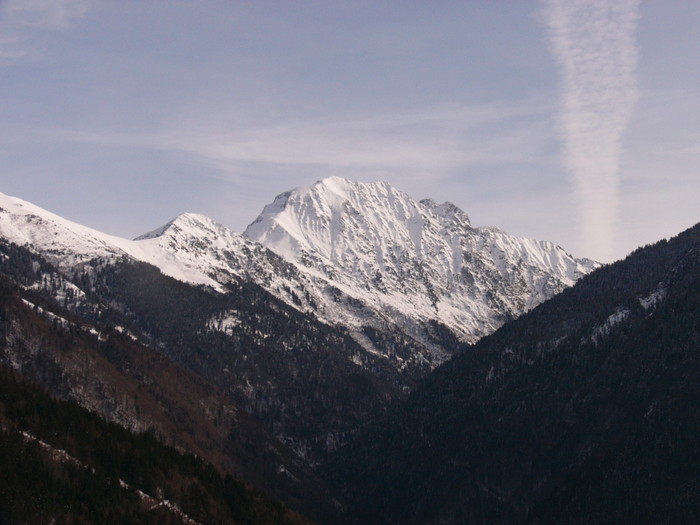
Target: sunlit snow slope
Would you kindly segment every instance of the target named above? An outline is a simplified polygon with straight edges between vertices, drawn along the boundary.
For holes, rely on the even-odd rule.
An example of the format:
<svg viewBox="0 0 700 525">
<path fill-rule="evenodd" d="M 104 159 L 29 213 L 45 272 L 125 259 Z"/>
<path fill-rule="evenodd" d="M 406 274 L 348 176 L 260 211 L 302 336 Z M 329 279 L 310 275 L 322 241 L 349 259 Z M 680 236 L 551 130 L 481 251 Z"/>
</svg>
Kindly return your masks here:
<svg viewBox="0 0 700 525">
<path fill-rule="evenodd" d="M 437 204 L 431 200 L 417 201 L 384 182 L 362 183 L 332 177 L 278 196 L 247 229 L 243 235 L 266 246 L 286 259 L 293 261 L 304 271 L 328 282 L 399 323 L 412 325 L 413 335 L 422 339 L 425 324 L 434 320 L 445 325 L 467 342 L 473 342 L 570 285 L 597 265 L 593 262 L 574 258 L 552 243 L 513 237 L 495 228 L 473 228 L 466 213 L 450 203 Z"/>
<path fill-rule="evenodd" d="M 161 248 L 155 240 L 133 241 L 106 234 L 70 221 L 23 200 L 0 193 L 0 236 L 19 245 L 25 245 L 44 256 L 64 271 L 96 259 L 111 260 L 125 257 L 155 265 L 165 274 L 183 281 L 195 284 L 204 284 L 219 288 L 218 283 L 202 272 L 185 264 L 171 253 Z"/>
</svg>

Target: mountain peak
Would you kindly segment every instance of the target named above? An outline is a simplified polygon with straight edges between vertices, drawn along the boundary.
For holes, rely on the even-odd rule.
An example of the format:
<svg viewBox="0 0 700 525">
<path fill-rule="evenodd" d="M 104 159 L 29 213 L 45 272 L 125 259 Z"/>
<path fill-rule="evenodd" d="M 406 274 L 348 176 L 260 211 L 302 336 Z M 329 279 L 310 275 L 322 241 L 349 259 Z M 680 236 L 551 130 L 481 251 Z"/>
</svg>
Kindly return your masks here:
<svg viewBox="0 0 700 525">
<path fill-rule="evenodd" d="M 208 217 L 200 214 L 187 212 L 179 215 L 164 225 L 158 228 L 137 237 L 133 240 L 137 240 L 153 239 L 162 236 L 168 232 L 192 231 L 206 229 L 204 230 L 220 229 L 225 227 Z"/>
<path fill-rule="evenodd" d="M 510 236 L 500 231 L 498 235 L 473 228 L 466 213 L 450 202 L 438 204 L 430 198 L 419 202 L 385 182 L 356 182 L 338 177 L 331 177 L 279 195 L 246 230 L 244 236 L 259 243 L 359 300 L 376 305 L 387 315 L 444 323 L 471 341 L 489 332 L 506 320 L 516 316 L 569 285 L 579 276 L 591 270 L 554 245 Z"/>
<path fill-rule="evenodd" d="M 311 186 L 311 188 L 324 188 L 341 196 L 346 196 L 358 183 L 349 180 L 338 176 L 332 176 L 320 180 Z"/>
<path fill-rule="evenodd" d="M 452 221 L 457 221 L 471 225 L 469 217 L 462 209 L 447 200 L 441 204 L 437 204 L 433 199 L 423 199 L 418 203 L 424 208 L 433 212 L 437 216 L 444 219 Z"/>
<path fill-rule="evenodd" d="M 244 235 L 265 245 L 282 256 L 295 259 L 303 253 L 312 254 L 333 261 L 354 252 L 359 243 L 367 249 L 373 249 L 372 244 L 390 238 L 399 231 L 404 240 L 412 238 L 410 222 L 417 222 L 421 212 L 419 205 L 407 195 L 395 189 L 385 182 L 356 182 L 338 177 L 329 177 L 311 185 L 280 194 L 245 231 Z"/>
</svg>

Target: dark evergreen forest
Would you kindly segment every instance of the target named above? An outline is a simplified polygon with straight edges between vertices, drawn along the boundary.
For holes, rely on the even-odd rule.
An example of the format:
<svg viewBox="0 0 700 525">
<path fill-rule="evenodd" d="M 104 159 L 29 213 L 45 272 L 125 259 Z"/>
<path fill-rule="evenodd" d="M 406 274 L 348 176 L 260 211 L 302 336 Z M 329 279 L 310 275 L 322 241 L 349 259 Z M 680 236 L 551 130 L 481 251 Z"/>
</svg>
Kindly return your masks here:
<svg viewBox="0 0 700 525">
<path fill-rule="evenodd" d="M 354 504 L 357 523 L 696 523 L 700 521 L 700 358 L 700 224 L 673 239 L 639 249 L 623 261 L 598 270 L 559 295 L 491 335 L 430 374 L 405 402 L 338 454 L 325 472 Z"/>
<path fill-rule="evenodd" d="M 187 517 L 200 523 L 291 524 L 311 523 L 297 514 L 217 470 L 194 456 L 165 446 L 149 433 L 133 434 L 118 425 L 108 423 L 74 403 L 55 400 L 4 368 L 0 370 L 0 524 L 33 523 L 150 523 L 154 524 L 189 523 Z"/>
</svg>

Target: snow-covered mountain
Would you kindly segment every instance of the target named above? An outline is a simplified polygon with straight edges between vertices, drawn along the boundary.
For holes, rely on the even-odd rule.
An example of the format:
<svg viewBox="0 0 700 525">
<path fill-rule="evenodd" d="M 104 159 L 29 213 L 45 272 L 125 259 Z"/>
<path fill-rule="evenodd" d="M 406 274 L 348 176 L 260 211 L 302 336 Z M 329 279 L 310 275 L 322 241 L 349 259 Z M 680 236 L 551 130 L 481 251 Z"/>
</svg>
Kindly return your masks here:
<svg viewBox="0 0 700 525">
<path fill-rule="evenodd" d="M 245 236 L 264 245 L 287 260 L 295 262 L 301 270 L 317 281 L 325 281 L 405 329 L 409 335 L 430 344 L 429 327 L 432 322 L 446 326 L 465 342 L 473 342 L 557 293 L 597 266 L 593 261 L 575 259 L 553 243 L 513 237 L 495 228 L 473 228 L 465 212 L 449 202 L 438 204 L 428 199 L 419 202 L 384 182 L 362 183 L 331 177 L 309 186 L 279 195 L 245 231 Z M 359 326 L 367 320 L 354 319 Z"/>
<path fill-rule="evenodd" d="M 156 240 L 133 241 L 106 234 L 63 218 L 26 201 L 0 193 L 0 237 L 22 246 L 27 245 L 34 251 L 41 254 L 63 271 L 70 272 L 91 261 L 98 260 L 108 261 L 125 258 L 146 262 L 155 265 L 165 274 L 183 281 L 195 284 L 203 284 L 222 289 L 216 281 L 194 267 L 189 266 L 162 248 Z"/>
<path fill-rule="evenodd" d="M 278 196 L 241 235 L 202 215 L 185 213 L 162 227 L 132 241 L 108 235 L 67 220 L 24 201 L 0 194 L 0 235 L 10 241 L 31 247 L 67 273 L 97 260 L 107 262 L 125 258 L 150 263 L 169 276 L 225 293 L 229 284 L 241 279 L 252 281 L 295 308 L 326 323 L 347 329 L 368 352 L 386 358 L 398 369 L 435 366 L 447 356 L 444 343 L 454 337 L 470 344 L 570 285 L 597 265 L 593 262 L 575 259 L 551 243 L 513 237 L 495 228 L 473 228 L 466 213 L 450 203 L 418 202 L 384 182 L 360 183 L 332 177 Z M 386 345 L 382 335 L 391 332 L 402 341 L 403 351 L 396 351 L 396 343 Z M 222 319 L 222 327 L 237 322 Z M 406 347 L 415 355 L 407 359 Z"/>
<path fill-rule="evenodd" d="M 160 228 L 131 240 L 103 233 L 68 220 L 23 200 L 0 193 L 0 237 L 22 246 L 28 246 L 68 274 L 93 261 L 112 262 L 123 258 L 148 263 L 157 267 L 166 275 L 191 284 L 208 286 L 219 292 L 225 292 L 227 284 L 233 279 L 254 275 L 255 280 L 276 291 L 285 280 L 293 279 L 297 269 L 265 248 L 203 215 L 184 213 Z M 285 296 L 281 290 L 278 295 Z"/>
</svg>

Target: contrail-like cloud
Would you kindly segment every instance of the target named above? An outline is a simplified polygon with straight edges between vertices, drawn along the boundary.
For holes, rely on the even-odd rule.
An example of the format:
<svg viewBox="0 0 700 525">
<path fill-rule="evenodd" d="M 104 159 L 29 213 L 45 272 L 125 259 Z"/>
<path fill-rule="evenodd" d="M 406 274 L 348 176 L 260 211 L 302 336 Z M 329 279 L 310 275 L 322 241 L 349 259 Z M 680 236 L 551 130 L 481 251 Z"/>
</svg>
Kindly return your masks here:
<svg viewBox="0 0 700 525">
<path fill-rule="evenodd" d="M 637 59 L 635 40 L 639 0 L 543 0 L 545 17 L 552 51 L 561 69 L 561 99 L 560 122 L 565 148 L 566 165 L 575 182 L 575 192 L 580 209 L 581 239 L 585 255 L 602 260 L 610 260 L 614 241 L 619 204 L 619 161 L 621 150 L 621 139 L 637 97 L 635 74 Z"/>
</svg>

